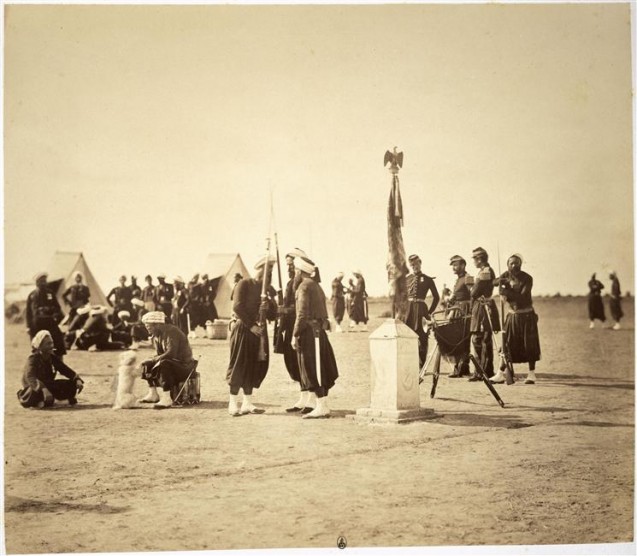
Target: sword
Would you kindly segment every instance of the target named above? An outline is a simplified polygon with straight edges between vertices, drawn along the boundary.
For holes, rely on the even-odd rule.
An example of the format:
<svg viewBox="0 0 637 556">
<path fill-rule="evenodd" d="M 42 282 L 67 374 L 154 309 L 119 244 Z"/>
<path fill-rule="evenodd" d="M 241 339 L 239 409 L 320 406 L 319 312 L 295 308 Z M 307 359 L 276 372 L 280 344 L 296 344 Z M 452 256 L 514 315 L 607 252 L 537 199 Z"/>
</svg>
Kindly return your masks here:
<svg viewBox="0 0 637 556">
<path fill-rule="evenodd" d="M 317 381 L 320 388 L 322 386 L 321 381 L 321 369 L 320 346 L 320 329 L 317 327 L 315 330 L 313 326 L 314 339 L 315 351 L 316 369 Z"/>
</svg>

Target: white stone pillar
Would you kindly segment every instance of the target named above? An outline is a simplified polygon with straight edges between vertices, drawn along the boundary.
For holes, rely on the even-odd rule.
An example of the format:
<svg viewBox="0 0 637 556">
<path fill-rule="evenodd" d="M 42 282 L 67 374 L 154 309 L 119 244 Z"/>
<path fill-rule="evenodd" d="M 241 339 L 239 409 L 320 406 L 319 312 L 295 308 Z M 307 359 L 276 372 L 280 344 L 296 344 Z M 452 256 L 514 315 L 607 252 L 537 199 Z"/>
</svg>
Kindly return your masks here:
<svg viewBox="0 0 637 556">
<path fill-rule="evenodd" d="M 371 392 L 370 407 L 358 409 L 355 420 L 365 422 L 378 422 L 401 423 L 433 417 L 433 410 L 420 408 L 418 336 L 399 319 L 388 319 L 369 336 L 371 359 Z"/>
</svg>

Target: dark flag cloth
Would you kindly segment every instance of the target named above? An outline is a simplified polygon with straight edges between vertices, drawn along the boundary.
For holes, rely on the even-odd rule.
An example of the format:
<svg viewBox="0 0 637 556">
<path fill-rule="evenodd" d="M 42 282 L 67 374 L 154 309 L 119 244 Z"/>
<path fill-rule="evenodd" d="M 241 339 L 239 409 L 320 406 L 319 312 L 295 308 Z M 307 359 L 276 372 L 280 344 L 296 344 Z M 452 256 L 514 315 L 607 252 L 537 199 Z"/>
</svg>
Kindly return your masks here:
<svg viewBox="0 0 637 556">
<path fill-rule="evenodd" d="M 313 327 L 308 327 L 300 333 L 299 340 L 298 354 L 301 382 L 302 388 L 314 391 L 319 388 L 316 371 L 316 358 L 315 339 Z M 321 385 L 326 392 L 333 387 L 339 375 L 333 350 L 325 331 L 321 328 L 319 331 L 319 350 L 321 362 Z"/>
<path fill-rule="evenodd" d="M 388 206 L 388 255 L 387 266 L 389 285 L 389 292 L 392 299 L 392 311 L 396 318 L 404 320 L 407 310 L 407 298 L 406 277 L 408 273 L 406 257 L 401 229 L 403 225 L 403 217 L 402 202 L 400 194 L 398 175 L 394 173 Z"/>
</svg>

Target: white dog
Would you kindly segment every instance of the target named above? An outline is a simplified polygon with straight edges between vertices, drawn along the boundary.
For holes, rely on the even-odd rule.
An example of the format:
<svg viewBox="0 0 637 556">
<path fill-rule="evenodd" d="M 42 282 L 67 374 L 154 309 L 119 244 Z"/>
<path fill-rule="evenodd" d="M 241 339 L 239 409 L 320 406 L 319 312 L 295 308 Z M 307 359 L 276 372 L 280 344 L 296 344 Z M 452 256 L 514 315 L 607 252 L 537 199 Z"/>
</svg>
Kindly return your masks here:
<svg viewBox="0 0 637 556">
<path fill-rule="evenodd" d="M 114 402 L 113 409 L 128 409 L 138 407 L 137 398 L 133 393 L 133 388 L 135 379 L 141 376 L 141 368 L 135 365 L 137 357 L 135 351 L 126 351 L 120 355 L 115 403 Z"/>
</svg>

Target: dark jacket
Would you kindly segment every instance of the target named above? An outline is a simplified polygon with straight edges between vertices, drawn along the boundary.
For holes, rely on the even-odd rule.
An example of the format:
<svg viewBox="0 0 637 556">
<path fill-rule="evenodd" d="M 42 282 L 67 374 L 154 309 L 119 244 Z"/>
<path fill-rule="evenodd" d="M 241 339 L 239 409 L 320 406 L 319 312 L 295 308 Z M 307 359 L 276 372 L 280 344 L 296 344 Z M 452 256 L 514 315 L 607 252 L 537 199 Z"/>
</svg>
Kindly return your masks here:
<svg viewBox="0 0 637 556">
<path fill-rule="evenodd" d="M 39 381 L 49 388 L 55 379 L 56 371 L 70 379 L 77 378 L 77 373 L 69 367 L 59 358 L 54 354 L 52 354 L 50 360 L 46 361 L 40 352 L 34 351 L 28 358 L 25 367 L 22 379 L 23 387 L 28 387 L 37 392 L 40 388 Z"/>
<path fill-rule="evenodd" d="M 310 278 L 304 277 L 296 291 L 296 320 L 293 335 L 299 337 L 303 331 L 314 324 L 321 324 L 328 319 L 325 294 L 319 284 Z"/>
<path fill-rule="evenodd" d="M 192 364 L 193 360 L 192 351 L 185 334 L 177 327 L 171 324 L 165 324 L 152 338 L 152 343 L 156 350 L 157 355 L 151 359 L 156 363 L 167 360 L 176 363 L 186 365 Z"/>
</svg>

